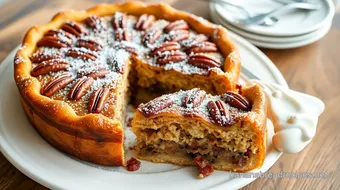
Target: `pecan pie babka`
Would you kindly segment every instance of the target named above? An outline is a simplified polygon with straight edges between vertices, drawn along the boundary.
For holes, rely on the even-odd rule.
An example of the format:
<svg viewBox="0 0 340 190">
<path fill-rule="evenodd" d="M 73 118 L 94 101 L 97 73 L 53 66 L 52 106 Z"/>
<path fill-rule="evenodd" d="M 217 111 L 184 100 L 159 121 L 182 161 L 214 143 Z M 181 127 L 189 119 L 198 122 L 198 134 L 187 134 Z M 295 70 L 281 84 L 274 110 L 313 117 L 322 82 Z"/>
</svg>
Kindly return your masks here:
<svg viewBox="0 0 340 190">
<path fill-rule="evenodd" d="M 240 60 L 238 52 L 229 39 L 226 29 L 215 25 L 201 18 L 188 13 L 176 10 L 165 4 L 147 5 L 141 2 L 129 2 L 122 4 L 101 4 L 85 11 L 67 11 L 57 14 L 48 24 L 32 27 L 25 36 L 23 43 L 15 58 L 15 79 L 26 114 L 41 136 L 57 148 L 81 159 L 104 165 L 124 165 L 124 134 L 125 108 L 131 94 L 135 95 L 138 88 L 154 91 L 171 92 L 181 89 L 187 90 L 197 87 L 211 94 L 221 94 L 228 90 L 235 91 L 240 71 Z"/>
<path fill-rule="evenodd" d="M 180 165 L 193 165 L 202 163 L 198 160 L 204 160 L 207 167 L 211 164 L 212 168 L 220 170 L 237 171 L 242 172 L 251 170 L 262 165 L 265 155 L 266 129 L 266 111 L 265 96 L 260 86 L 256 85 L 255 86 L 245 87 L 240 91 L 242 95 L 229 91 L 220 95 L 213 96 L 208 94 L 204 91 L 197 88 L 186 91 L 181 91 L 171 94 L 164 95 L 138 107 L 136 114 L 132 122 L 132 130 L 137 136 L 138 143 L 134 148 L 137 153 L 139 158 L 156 162 L 168 162 Z M 204 170 L 210 169 L 203 167 L 202 172 L 204 177 Z"/>
</svg>

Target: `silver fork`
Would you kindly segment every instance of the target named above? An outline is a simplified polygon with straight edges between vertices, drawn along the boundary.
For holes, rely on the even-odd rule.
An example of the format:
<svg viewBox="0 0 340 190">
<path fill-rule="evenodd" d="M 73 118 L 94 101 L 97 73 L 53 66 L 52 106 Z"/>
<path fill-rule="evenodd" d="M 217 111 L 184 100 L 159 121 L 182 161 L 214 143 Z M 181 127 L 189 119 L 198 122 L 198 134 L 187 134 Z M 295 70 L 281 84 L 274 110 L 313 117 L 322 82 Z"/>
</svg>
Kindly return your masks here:
<svg viewBox="0 0 340 190">
<path fill-rule="evenodd" d="M 241 20 L 235 20 L 235 22 L 242 24 L 249 25 L 254 24 L 258 24 L 263 22 L 266 18 L 271 17 L 276 14 L 279 14 L 285 12 L 289 10 L 295 9 L 310 10 L 317 10 L 321 8 L 321 6 L 317 4 L 301 3 L 291 3 L 275 9 L 267 13 L 258 14 L 254 16 Z"/>
<path fill-rule="evenodd" d="M 224 4 L 235 8 L 242 12 L 242 14 L 246 16 L 248 18 L 252 17 L 251 16 L 251 15 L 246 9 L 241 6 L 236 5 L 228 2 L 224 0 L 212 0 L 212 1 Z M 277 23 L 278 22 L 278 18 L 277 18 L 273 16 L 271 17 L 265 18 L 261 24 L 260 22 L 260 25 L 265 26 L 271 26 Z"/>
</svg>

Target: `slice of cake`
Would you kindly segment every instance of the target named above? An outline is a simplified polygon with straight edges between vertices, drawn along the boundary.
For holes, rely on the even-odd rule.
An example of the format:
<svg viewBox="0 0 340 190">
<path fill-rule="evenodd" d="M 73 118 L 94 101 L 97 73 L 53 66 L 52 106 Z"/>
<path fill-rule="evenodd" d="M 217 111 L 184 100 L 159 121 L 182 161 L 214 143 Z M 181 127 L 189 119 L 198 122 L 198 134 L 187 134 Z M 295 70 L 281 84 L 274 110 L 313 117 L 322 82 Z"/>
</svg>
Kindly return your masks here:
<svg viewBox="0 0 340 190">
<path fill-rule="evenodd" d="M 154 162 L 171 163 L 179 165 L 199 165 L 202 178 L 211 173 L 213 169 L 230 171 L 245 172 L 260 167 L 263 163 L 265 157 L 266 135 L 266 109 L 265 96 L 260 86 L 255 85 L 248 87 L 244 87 L 240 90 L 240 94 L 232 92 L 228 92 L 218 96 L 209 95 L 204 91 L 197 88 L 186 91 L 181 91 L 172 94 L 164 95 L 138 107 L 136 114 L 132 122 L 132 130 L 137 137 L 138 144 L 133 148 L 137 151 L 138 158 Z"/>
</svg>

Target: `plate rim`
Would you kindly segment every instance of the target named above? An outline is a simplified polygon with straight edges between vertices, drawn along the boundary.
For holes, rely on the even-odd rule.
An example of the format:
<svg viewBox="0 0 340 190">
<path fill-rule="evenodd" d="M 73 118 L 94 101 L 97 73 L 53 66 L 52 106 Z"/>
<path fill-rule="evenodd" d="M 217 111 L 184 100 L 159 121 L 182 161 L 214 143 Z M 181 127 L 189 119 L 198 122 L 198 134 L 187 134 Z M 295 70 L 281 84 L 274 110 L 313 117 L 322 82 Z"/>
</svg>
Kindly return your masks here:
<svg viewBox="0 0 340 190">
<path fill-rule="evenodd" d="M 255 45 L 259 47 L 275 49 L 285 49 L 296 48 L 308 45 L 313 43 L 319 40 L 325 36 L 330 30 L 331 29 L 331 25 L 329 25 L 325 30 L 321 31 L 314 37 L 306 40 L 290 43 L 268 43 L 260 41 L 249 39 L 247 40 L 250 42 Z"/>
<path fill-rule="evenodd" d="M 311 44 L 319 40 L 325 36 L 330 30 L 332 26 L 332 19 L 330 22 L 325 24 L 324 28 L 319 28 L 321 29 L 313 32 L 316 32 L 314 37 L 299 41 L 291 42 L 283 43 L 285 42 L 267 42 L 259 40 L 255 40 L 241 34 L 238 34 L 251 43 L 259 47 L 275 49 L 285 49 L 296 48 Z M 225 24 L 219 22 L 219 18 L 215 18 L 219 16 L 213 14 L 219 14 L 214 12 L 213 7 L 210 6 L 210 16 L 213 21 L 221 24 Z M 230 33 L 231 32 L 237 32 L 230 29 L 228 29 Z M 221 25 L 227 28 L 229 28 L 223 25 Z"/>
<path fill-rule="evenodd" d="M 209 4 L 210 10 L 210 16 L 212 20 L 216 20 L 217 21 L 225 27 L 230 30 L 240 35 L 245 38 L 250 40 L 257 41 L 265 43 L 275 43 L 290 44 L 297 43 L 310 40 L 316 38 L 315 36 L 318 36 L 330 27 L 332 23 L 332 20 L 331 20 L 327 22 L 322 26 L 316 30 L 305 34 L 294 36 L 287 37 L 279 36 L 281 37 L 267 36 L 253 33 L 245 31 L 230 24 L 222 19 L 221 16 L 216 10 L 212 2 Z"/>
<path fill-rule="evenodd" d="M 321 22 L 315 25 L 309 27 L 302 32 L 297 33 L 291 32 L 283 32 L 285 33 L 279 32 L 271 32 L 267 30 L 260 31 L 256 31 L 251 29 L 249 29 L 246 27 L 240 27 L 242 26 L 231 22 L 230 23 L 230 24 L 239 29 L 253 33 L 266 36 L 283 37 L 289 37 L 296 36 L 312 32 L 318 29 L 322 26 L 328 21 L 332 20 L 335 13 L 335 7 L 332 1 L 333 0 L 323 0 L 327 6 L 327 7 L 329 10 L 328 14 L 327 14 Z M 220 12 L 216 9 L 216 7 L 219 4 L 212 1 L 209 2 L 215 5 L 216 12 Z"/>
<path fill-rule="evenodd" d="M 44 186 L 54 189 L 62 189 L 65 187 L 50 180 L 46 179 L 43 177 L 41 177 L 41 173 L 37 172 L 37 170 L 30 170 L 34 166 L 31 166 L 25 162 L 11 146 L 7 141 L 5 136 L 3 134 L 3 128 L 4 127 L 0 126 L 0 149 L 5 158 L 14 166 L 20 171 L 30 178 Z M 282 85 L 287 86 L 287 83 L 282 74 L 270 59 L 263 53 L 257 48 L 251 44 L 241 37 L 231 32 L 230 31 L 230 36 L 233 41 L 237 41 L 240 43 L 255 55 L 259 57 L 259 59 L 263 60 L 263 65 L 269 69 L 275 77 L 274 77 L 277 82 Z M 19 47 L 17 47 L 9 53 L 5 59 L 4 59 L 0 65 L 0 75 L 2 75 L 5 70 L 10 64 L 12 62 L 12 58 Z M 234 186 L 227 186 L 233 188 L 240 188 L 250 183 L 257 178 L 251 178 L 247 179 L 243 178 L 237 178 L 235 179 L 230 179 L 229 181 L 239 182 L 234 184 Z M 275 164 L 280 157 L 282 153 L 276 151 L 277 156 L 270 167 L 265 169 L 266 171 Z M 225 183 L 221 183 L 213 186 L 212 189 L 219 189 L 223 188 Z"/>
</svg>

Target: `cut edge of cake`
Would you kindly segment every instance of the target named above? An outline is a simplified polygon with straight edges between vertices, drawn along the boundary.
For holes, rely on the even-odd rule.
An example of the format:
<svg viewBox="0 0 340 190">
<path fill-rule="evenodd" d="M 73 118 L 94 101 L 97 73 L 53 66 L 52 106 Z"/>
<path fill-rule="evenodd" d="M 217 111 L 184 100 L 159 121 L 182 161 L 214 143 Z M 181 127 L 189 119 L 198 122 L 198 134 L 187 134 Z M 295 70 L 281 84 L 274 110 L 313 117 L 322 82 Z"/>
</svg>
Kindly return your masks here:
<svg viewBox="0 0 340 190">
<path fill-rule="evenodd" d="M 238 119 L 234 123 L 223 126 L 215 121 L 208 113 L 199 113 L 201 111 L 186 111 L 189 109 L 183 108 L 183 99 L 186 97 L 180 94 L 186 94 L 194 90 L 184 91 L 164 96 L 157 98 L 150 102 L 161 103 L 154 109 L 150 107 L 150 103 L 139 105 L 132 123 L 132 130 L 137 137 L 138 144 L 134 148 L 136 151 L 139 159 L 160 163 L 171 163 L 179 165 L 197 165 L 195 157 L 200 156 L 211 164 L 214 169 L 221 170 L 239 172 L 246 172 L 262 166 L 265 157 L 267 132 L 266 127 L 266 103 L 264 93 L 259 85 L 255 85 L 242 88 L 241 93 L 251 104 L 251 110 L 247 111 L 240 111 L 240 115 L 234 115 L 232 106 L 226 103 L 226 107 L 231 110 L 230 115 Z M 209 100 L 223 100 L 224 94 L 220 96 L 206 95 L 200 106 L 192 109 L 202 110 Z M 175 97 L 173 105 L 165 104 L 167 97 Z M 144 108 L 153 109 L 157 113 L 146 113 Z M 207 112 L 207 110 L 202 111 Z"/>
</svg>

